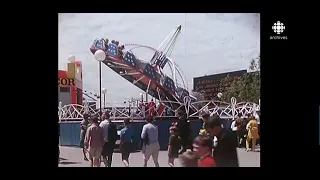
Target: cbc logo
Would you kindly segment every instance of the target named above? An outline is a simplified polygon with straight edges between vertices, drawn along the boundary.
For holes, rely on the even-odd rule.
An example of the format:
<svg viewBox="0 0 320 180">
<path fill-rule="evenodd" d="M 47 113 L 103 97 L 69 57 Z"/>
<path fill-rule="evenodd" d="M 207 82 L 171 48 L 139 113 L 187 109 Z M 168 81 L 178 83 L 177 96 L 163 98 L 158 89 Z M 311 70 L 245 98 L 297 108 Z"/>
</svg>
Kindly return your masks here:
<svg viewBox="0 0 320 180">
<path fill-rule="evenodd" d="M 274 24 L 272 27 L 273 31 L 277 34 L 280 34 L 284 32 L 285 28 L 284 24 L 279 21 L 278 21 L 275 23 Z"/>
</svg>

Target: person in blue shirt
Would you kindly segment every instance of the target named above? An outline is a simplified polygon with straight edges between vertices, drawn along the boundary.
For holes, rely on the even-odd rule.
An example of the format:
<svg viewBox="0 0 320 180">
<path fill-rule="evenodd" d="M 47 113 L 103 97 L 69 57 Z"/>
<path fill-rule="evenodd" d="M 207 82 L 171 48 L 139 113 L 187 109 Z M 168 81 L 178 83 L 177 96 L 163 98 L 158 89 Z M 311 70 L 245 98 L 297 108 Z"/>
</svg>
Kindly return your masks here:
<svg viewBox="0 0 320 180">
<path fill-rule="evenodd" d="M 120 135 L 120 149 L 122 156 L 122 160 L 125 166 L 128 167 L 129 167 L 129 156 L 132 151 L 133 145 L 132 147 L 132 143 L 134 132 L 133 128 L 132 128 L 130 123 L 130 119 L 125 119 L 124 122 L 125 127 L 121 130 Z"/>
</svg>

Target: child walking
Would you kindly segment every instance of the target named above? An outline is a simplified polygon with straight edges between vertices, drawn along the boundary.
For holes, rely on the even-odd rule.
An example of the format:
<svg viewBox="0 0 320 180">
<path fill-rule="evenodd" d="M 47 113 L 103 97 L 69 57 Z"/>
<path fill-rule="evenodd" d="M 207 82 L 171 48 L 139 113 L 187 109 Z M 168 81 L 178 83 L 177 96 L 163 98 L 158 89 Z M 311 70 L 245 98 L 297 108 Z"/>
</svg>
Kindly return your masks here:
<svg viewBox="0 0 320 180">
<path fill-rule="evenodd" d="M 178 130 L 176 126 L 171 126 L 169 130 L 171 135 L 169 139 L 168 150 L 168 154 L 169 160 L 168 158 L 168 163 L 170 167 L 174 167 L 174 161 L 179 155 L 179 151 L 181 147 L 180 137 L 179 139 L 178 134 Z"/>
<path fill-rule="evenodd" d="M 212 156 L 212 150 L 213 144 L 212 139 L 210 136 L 204 135 L 200 135 L 196 137 L 193 143 L 193 146 L 195 153 L 199 158 L 198 167 L 216 167 L 216 163 Z"/>
<path fill-rule="evenodd" d="M 198 157 L 195 153 L 195 152 L 188 151 L 186 152 L 185 152 L 179 157 L 180 161 L 182 167 L 198 167 Z"/>
</svg>

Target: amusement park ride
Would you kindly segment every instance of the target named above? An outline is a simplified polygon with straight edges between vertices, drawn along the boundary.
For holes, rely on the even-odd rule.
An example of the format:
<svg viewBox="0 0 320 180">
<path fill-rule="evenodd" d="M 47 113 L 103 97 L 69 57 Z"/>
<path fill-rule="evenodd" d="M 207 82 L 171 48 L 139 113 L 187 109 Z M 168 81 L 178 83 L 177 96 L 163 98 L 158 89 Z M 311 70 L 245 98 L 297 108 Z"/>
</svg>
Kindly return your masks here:
<svg viewBox="0 0 320 180">
<path fill-rule="evenodd" d="M 176 111 L 184 111 L 189 118 L 198 118 L 203 111 L 219 114 L 223 118 L 229 118 L 233 119 L 238 113 L 251 113 L 260 108 L 258 104 L 246 102 L 242 103 L 237 103 L 235 98 L 232 98 L 230 103 L 217 101 L 199 101 L 189 93 L 186 79 L 178 65 L 170 58 L 174 46 L 181 31 L 181 25 L 174 29 L 156 49 L 149 46 L 137 44 L 125 44 L 120 46 L 119 42 L 102 38 L 95 40 L 90 48 L 91 53 L 98 57 L 100 55 L 105 56 L 104 64 L 118 74 L 145 92 L 159 101 L 155 111 L 155 116 L 162 117 L 174 116 Z M 82 118 L 82 114 L 85 110 L 90 113 L 96 113 L 97 110 L 85 105 L 78 105 L 72 104 L 59 107 L 59 114 L 60 120 L 78 120 Z M 147 110 L 142 111 L 140 107 L 130 107 L 129 111 L 127 107 L 117 108 L 110 106 L 112 114 L 114 119 L 122 120 L 125 118 L 131 118 L 134 120 L 143 120 Z M 149 51 L 151 55 L 149 59 L 143 59 L 134 52 L 138 49 L 143 49 Z M 169 70 L 169 73 L 165 73 L 165 68 Z"/>
</svg>

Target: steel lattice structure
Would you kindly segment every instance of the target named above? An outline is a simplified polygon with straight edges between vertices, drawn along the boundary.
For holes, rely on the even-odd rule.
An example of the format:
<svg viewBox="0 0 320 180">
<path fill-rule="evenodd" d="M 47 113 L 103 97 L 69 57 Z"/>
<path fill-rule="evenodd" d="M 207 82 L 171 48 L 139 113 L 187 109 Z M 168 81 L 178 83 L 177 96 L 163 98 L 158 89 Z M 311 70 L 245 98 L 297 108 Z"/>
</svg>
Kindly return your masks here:
<svg viewBox="0 0 320 180">
<path fill-rule="evenodd" d="M 260 105 L 255 103 L 249 102 L 243 102 L 237 103 L 235 98 L 231 98 L 231 102 L 211 101 L 207 100 L 203 101 L 192 102 L 186 98 L 183 103 L 175 101 L 162 101 L 158 104 L 165 104 L 164 109 L 160 113 L 158 110 L 159 106 L 155 106 L 155 117 L 167 118 L 171 118 L 175 116 L 175 112 L 181 110 L 187 113 L 188 118 L 199 118 L 203 112 L 207 112 L 211 114 L 215 114 L 219 115 L 222 119 L 233 119 L 240 113 L 242 114 L 251 113 L 255 114 L 257 110 L 260 110 Z M 149 110 L 145 109 L 144 106 L 140 107 L 136 106 L 122 107 L 116 106 L 112 106 L 112 104 L 108 104 L 108 107 L 104 109 L 111 112 L 111 119 L 118 120 L 123 120 L 127 118 L 131 118 L 133 120 L 141 120 L 145 119 L 145 117 Z M 85 103 L 85 105 L 73 104 L 66 105 L 62 107 L 58 107 L 59 121 L 77 121 L 82 120 L 84 112 L 91 114 L 98 113 L 99 109 L 97 109 L 90 107 Z M 170 115 L 163 113 L 170 111 L 171 113 Z M 170 106 L 166 104 L 172 104 Z M 193 110 L 196 109 L 196 111 Z"/>
<path fill-rule="evenodd" d="M 148 109 L 155 109 L 154 116 L 163 118 L 175 117 L 175 113 L 179 111 L 185 112 L 188 118 L 198 118 L 205 111 L 211 114 L 218 114 L 221 118 L 234 119 L 240 113 L 244 114 L 249 113 L 253 113 L 261 107 L 257 104 L 249 102 L 243 102 L 237 103 L 235 98 L 231 98 L 230 102 L 212 101 L 213 100 L 199 101 L 193 96 L 189 92 L 186 78 L 179 67 L 170 56 L 177 41 L 178 36 L 181 32 L 181 25 L 179 25 L 165 38 L 157 48 L 152 47 L 135 43 L 119 45 L 118 41 L 99 38 L 94 41 L 90 48 L 93 55 L 102 51 L 106 58 L 102 61 L 105 65 L 137 87 L 158 100 L 159 104 L 154 107 Z M 105 110 L 110 111 L 114 120 L 123 120 L 126 118 L 130 118 L 134 120 L 143 120 L 150 110 L 146 109 L 142 101 L 135 106 L 121 107 L 109 104 Z M 60 121 L 77 121 L 82 119 L 84 113 L 96 114 L 98 109 L 90 107 L 85 103 L 84 105 L 72 104 L 58 107 L 59 117 Z M 143 48 L 151 52 L 152 57 L 141 59 L 134 50 Z M 165 66 L 169 71 L 165 74 Z"/>
</svg>

